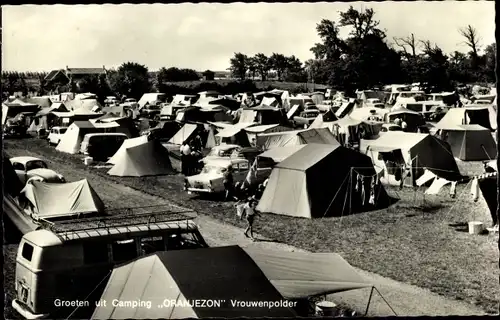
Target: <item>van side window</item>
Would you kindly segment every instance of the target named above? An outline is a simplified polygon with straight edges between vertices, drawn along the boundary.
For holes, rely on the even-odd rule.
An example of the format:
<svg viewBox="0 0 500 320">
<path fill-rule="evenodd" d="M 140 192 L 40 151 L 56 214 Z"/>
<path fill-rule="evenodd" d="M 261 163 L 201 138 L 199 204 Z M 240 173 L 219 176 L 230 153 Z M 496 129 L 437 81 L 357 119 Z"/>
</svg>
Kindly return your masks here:
<svg viewBox="0 0 500 320">
<path fill-rule="evenodd" d="M 108 248 L 106 243 L 83 243 L 83 258 L 85 264 L 92 264 L 108 262 Z"/>
<path fill-rule="evenodd" d="M 22 257 L 29 261 L 31 261 L 33 254 L 34 250 L 33 246 L 27 243 L 24 243 L 22 251 Z"/>
<path fill-rule="evenodd" d="M 136 246 L 136 242 L 132 239 L 133 240 L 117 241 L 112 244 L 113 261 L 116 262 L 123 262 L 135 259 L 138 255 Z"/>
<path fill-rule="evenodd" d="M 141 248 L 143 252 L 143 254 L 148 254 L 159 251 L 164 251 L 165 249 L 165 244 L 163 238 L 164 237 L 150 237 L 146 238 L 142 238 L 140 241 L 141 241 Z"/>
</svg>

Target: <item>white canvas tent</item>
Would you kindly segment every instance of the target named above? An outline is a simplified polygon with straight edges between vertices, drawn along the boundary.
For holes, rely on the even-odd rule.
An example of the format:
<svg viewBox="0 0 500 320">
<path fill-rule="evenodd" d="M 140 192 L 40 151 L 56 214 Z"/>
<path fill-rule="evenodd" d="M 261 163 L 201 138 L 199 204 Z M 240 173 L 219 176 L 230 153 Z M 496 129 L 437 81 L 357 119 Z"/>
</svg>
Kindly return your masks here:
<svg viewBox="0 0 500 320">
<path fill-rule="evenodd" d="M 163 93 L 145 93 L 140 99 L 138 102 L 139 108 L 140 109 L 142 109 L 145 105 L 149 103 L 153 103 L 159 100 L 166 95 Z"/>
<path fill-rule="evenodd" d="M 57 151 L 73 154 L 79 153 L 81 143 L 85 134 L 90 133 L 94 133 L 103 132 L 104 129 L 100 129 L 95 127 L 91 122 L 87 121 L 75 121 L 68 127 L 67 131 L 63 134 L 59 143 L 56 148 Z"/>
<path fill-rule="evenodd" d="M 163 175 L 174 173 L 170 160 L 168 150 L 164 147 L 156 140 L 151 140 L 121 149 L 113 156 L 114 165 L 108 172 L 109 175 L 118 176 L 133 176 L 137 177 Z"/>
<path fill-rule="evenodd" d="M 36 218 L 54 218 L 82 214 L 93 214 L 97 213 L 102 214 L 105 210 L 104 204 L 97 194 L 90 185 L 86 179 L 67 183 L 47 183 L 35 180 L 30 180 L 21 192 L 22 197 L 27 200 L 27 206 L 26 210 Z"/>
<path fill-rule="evenodd" d="M 197 125 L 193 124 L 189 124 L 187 123 L 167 142 L 173 144 L 182 145 L 185 141 L 189 139 L 197 129 Z"/>
<path fill-rule="evenodd" d="M 477 124 L 489 129 L 493 130 L 497 129 L 496 110 L 491 106 L 469 106 L 462 108 L 451 108 L 444 116 L 436 125 L 435 128 L 444 130 L 456 128 L 457 125 Z"/>
<path fill-rule="evenodd" d="M 121 146 L 118 150 L 107 162 L 107 163 L 112 164 L 116 164 L 118 159 L 124 158 L 123 153 L 125 153 L 126 149 L 129 148 L 149 142 L 148 141 L 148 137 L 144 135 L 138 137 L 124 140 L 123 144 Z"/>
</svg>

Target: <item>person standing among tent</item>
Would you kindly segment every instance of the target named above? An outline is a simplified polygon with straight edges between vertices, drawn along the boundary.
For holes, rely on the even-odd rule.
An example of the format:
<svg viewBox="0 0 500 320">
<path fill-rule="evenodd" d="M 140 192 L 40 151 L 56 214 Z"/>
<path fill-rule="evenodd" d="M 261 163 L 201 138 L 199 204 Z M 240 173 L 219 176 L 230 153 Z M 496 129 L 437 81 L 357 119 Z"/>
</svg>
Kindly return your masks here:
<svg viewBox="0 0 500 320">
<path fill-rule="evenodd" d="M 180 149 L 181 157 L 181 170 L 183 175 L 188 175 L 189 158 L 191 153 L 191 149 L 186 140 L 181 147 Z"/>
<path fill-rule="evenodd" d="M 223 185 L 224 183 L 225 193 L 225 200 L 227 201 L 233 196 L 234 186 L 234 178 L 232 172 L 232 166 L 229 166 L 224 174 Z"/>
<path fill-rule="evenodd" d="M 256 216 L 261 216 L 256 210 L 256 199 L 252 197 L 252 198 L 248 199 L 248 202 L 245 204 L 244 209 L 245 218 L 247 222 L 247 227 L 244 232 L 244 236 L 252 238 L 250 239 L 255 240 L 253 236 L 253 226 L 255 219 Z M 250 232 L 250 236 L 248 234 L 248 232 Z"/>
<path fill-rule="evenodd" d="M 196 135 L 192 142 L 193 144 L 193 151 L 200 152 L 202 151 L 203 145 L 201 138 L 199 135 Z"/>
</svg>

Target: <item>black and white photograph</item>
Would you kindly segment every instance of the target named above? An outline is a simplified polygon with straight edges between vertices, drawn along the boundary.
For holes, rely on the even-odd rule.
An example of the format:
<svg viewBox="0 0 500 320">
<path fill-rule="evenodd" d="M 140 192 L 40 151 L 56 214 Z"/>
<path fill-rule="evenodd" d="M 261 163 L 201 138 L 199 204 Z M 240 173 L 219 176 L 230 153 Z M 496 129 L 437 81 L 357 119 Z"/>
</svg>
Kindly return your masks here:
<svg viewBox="0 0 500 320">
<path fill-rule="evenodd" d="M 2 40 L 1 85 L 2 103 L 3 241 L 4 319 L 116 319 L 385 317 L 499 315 L 500 283 L 498 208 L 495 1 L 378 2 L 110 4 L 66 5 L 2 5 Z"/>
</svg>

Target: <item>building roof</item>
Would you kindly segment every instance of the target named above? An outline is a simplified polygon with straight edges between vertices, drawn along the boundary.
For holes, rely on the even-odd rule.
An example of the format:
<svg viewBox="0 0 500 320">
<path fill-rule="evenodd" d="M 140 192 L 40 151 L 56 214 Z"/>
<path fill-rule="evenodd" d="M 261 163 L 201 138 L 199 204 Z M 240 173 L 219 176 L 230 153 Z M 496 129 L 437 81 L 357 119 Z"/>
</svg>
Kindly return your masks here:
<svg viewBox="0 0 500 320">
<path fill-rule="evenodd" d="M 60 69 L 58 70 L 52 70 L 45 78 L 45 80 L 50 81 L 54 80 L 56 76 L 60 73 L 67 77 L 65 73 L 64 74 L 64 70 Z"/>
<path fill-rule="evenodd" d="M 104 74 L 106 70 L 103 68 L 67 68 L 66 73 L 69 74 Z"/>
</svg>

